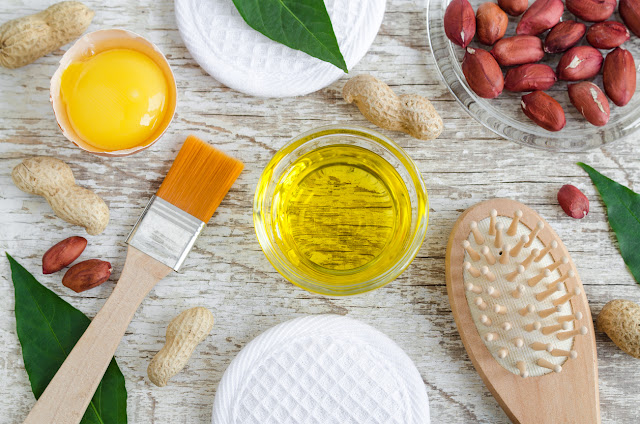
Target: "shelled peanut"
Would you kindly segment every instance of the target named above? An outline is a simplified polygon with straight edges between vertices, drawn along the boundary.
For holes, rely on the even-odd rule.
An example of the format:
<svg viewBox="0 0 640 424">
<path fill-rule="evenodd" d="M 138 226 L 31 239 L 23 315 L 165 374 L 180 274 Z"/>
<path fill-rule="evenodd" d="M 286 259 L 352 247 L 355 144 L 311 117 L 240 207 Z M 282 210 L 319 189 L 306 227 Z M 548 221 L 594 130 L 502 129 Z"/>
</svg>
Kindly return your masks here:
<svg viewBox="0 0 640 424">
<path fill-rule="evenodd" d="M 568 50 L 561 58 L 556 69 L 558 79 L 569 81 L 578 81 L 593 78 L 600 72 L 604 59 L 601 53 L 596 49 L 590 46 L 576 46 Z"/>
<path fill-rule="evenodd" d="M 62 279 L 62 283 L 65 287 L 69 288 L 78 293 L 91 289 L 98 286 L 108 280 L 112 272 L 112 268 L 109 262 L 96 259 L 90 259 L 78 263 L 69 268 Z M 42 262 L 43 274 L 51 274 L 59 271 L 73 263 L 83 252 L 87 245 L 87 241 L 84 237 L 72 236 L 59 242 L 52 247 L 43 255 Z"/>
<path fill-rule="evenodd" d="M 568 93 L 571 102 L 575 107 L 584 117 L 588 121 L 595 126 L 603 126 L 608 122 L 610 115 L 610 109 L 609 104 L 605 95 L 597 85 L 588 81 L 584 81 L 568 85 Z"/>
<path fill-rule="evenodd" d="M 628 29 L 621 23 L 614 21 L 605 21 L 594 24 L 590 27 L 587 33 L 587 41 L 594 47 L 600 49 L 612 49 L 619 46 L 623 43 L 630 39 L 630 34 Z"/>
<path fill-rule="evenodd" d="M 561 53 L 576 45 L 582 38 L 585 34 L 586 30 L 586 25 L 572 20 L 568 20 L 559 23 L 552 28 L 547 35 L 544 42 L 544 51 L 547 53 Z"/>
<path fill-rule="evenodd" d="M 479 41 L 483 44 L 488 45 L 492 45 L 503 37 L 506 32 L 508 24 L 508 19 L 507 15 L 496 3 L 486 2 L 478 7 L 476 15 L 476 34 Z"/>
<path fill-rule="evenodd" d="M 71 267 L 65 274 L 62 280 L 62 284 L 66 287 L 78 293 L 91 289 L 100 285 L 109 279 L 113 268 L 109 262 L 97 259 L 90 259 L 78 263 Z"/>
<path fill-rule="evenodd" d="M 612 101 L 618 106 L 625 106 L 631 99 L 635 92 L 637 79 L 635 62 L 631 53 L 627 50 L 618 47 L 608 54 L 604 62 L 603 73 L 603 83 L 605 92 Z"/>
<path fill-rule="evenodd" d="M 524 114 L 541 127 L 549 131 L 560 131 L 566 124 L 566 119 L 564 111 L 559 103 L 550 96 L 542 91 L 535 91 L 521 97 L 521 107 Z"/>
<path fill-rule="evenodd" d="M 542 91 L 550 89 L 558 81 L 572 82 L 566 86 L 570 101 L 589 123 L 599 127 L 609 122 L 610 110 L 607 97 L 618 107 L 628 104 L 635 92 L 637 75 L 634 59 L 630 52 L 620 46 L 630 38 L 630 30 L 640 37 L 640 0 L 620 0 L 619 12 L 625 24 L 610 20 L 618 0 L 536 0 L 529 7 L 526 0 L 498 0 L 497 5 L 491 2 L 483 3 L 478 7 L 475 22 L 468 17 L 474 10 L 468 0 L 452 0 L 447 8 L 444 18 L 445 33 L 455 43 L 465 48 L 462 70 L 469 86 L 479 97 L 488 98 L 498 97 L 503 89 L 516 92 L 533 92 L 522 97 L 521 103 L 524 114 L 537 124 L 550 131 L 559 131 L 564 127 L 565 115 L 561 105 Z M 505 15 L 520 16 L 515 36 L 505 36 Z M 555 71 L 545 64 L 537 63 L 550 54 L 562 54 Z M 565 8 L 576 17 L 587 24 L 573 20 L 561 21 Z M 472 33 L 478 42 L 491 47 L 487 50 L 471 46 L 473 35 L 469 38 Z M 601 72 L 603 76 L 602 88 L 589 81 Z M 587 45 L 579 45 L 586 36 Z M 611 50 L 605 56 L 601 50 Z M 506 76 L 502 76 L 506 67 Z"/>
<path fill-rule="evenodd" d="M 85 238 L 78 236 L 73 236 L 59 242 L 46 251 L 42 259 L 42 264 L 43 274 L 51 274 L 59 271 L 71 264 L 82 254 L 87 245 L 87 241 Z"/>
</svg>

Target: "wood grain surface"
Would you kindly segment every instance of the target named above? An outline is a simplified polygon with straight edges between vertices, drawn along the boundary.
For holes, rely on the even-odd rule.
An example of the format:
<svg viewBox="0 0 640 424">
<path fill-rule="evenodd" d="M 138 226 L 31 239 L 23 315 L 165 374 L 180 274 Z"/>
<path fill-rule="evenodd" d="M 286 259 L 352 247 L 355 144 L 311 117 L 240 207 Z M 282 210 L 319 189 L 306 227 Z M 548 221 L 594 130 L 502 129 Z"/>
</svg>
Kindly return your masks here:
<svg viewBox="0 0 640 424">
<path fill-rule="evenodd" d="M 595 318 L 607 300 L 619 298 L 640 302 L 640 288 L 626 269 L 606 220 L 605 210 L 587 175 L 574 163 L 582 161 L 635 190 L 640 191 L 640 146 L 634 138 L 581 154 L 559 154 L 529 149 L 496 137 L 466 114 L 439 79 L 428 48 L 423 1 L 389 0 L 382 27 L 370 50 L 350 74 L 370 73 L 389 83 L 399 93 L 417 93 L 430 98 L 444 119 L 445 129 L 438 141 L 419 141 L 400 133 L 383 132 L 405 148 L 421 169 L 430 195 L 430 224 L 424 244 L 411 266 L 393 283 L 372 293 L 346 298 L 329 298 L 308 293 L 283 280 L 267 261 L 254 235 L 252 219 L 253 193 L 262 170 L 278 148 L 295 135 L 323 124 L 348 123 L 372 127 L 352 105 L 345 104 L 340 94 L 347 77 L 318 92 L 301 98 L 265 99 L 246 96 L 221 85 L 199 68 L 181 41 L 173 13 L 172 0 L 108 1 L 86 0 L 97 13 L 89 30 L 122 27 L 147 36 L 167 55 L 178 83 L 178 106 L 174 121 L 161 141 L 144 152 L 126 158 L 104 158 L 85 153 L 64 139 L 55 123 L 49 101 L 49 80 L 67 46 L 22 69 L 0 71 L 0 252 L 8 251 L 46 286 L 93 318 L 113 289 L 113 281 L 78 295 L 61 285 L 62 274 L 41 275 L 41 255 L 55 242 L 72 235 L 84 235 L 90 242 L 82 258 L 98 258 L 112 262 L 115 282 L 123 266 L 126 253 L 124 240 L 151 195 L 155 192 L 187 134 L 194 134 L 245 162 L 246 168 L 214 216 L 180 272 L 164 279 L 143 302 L 115 355 L 127 381 L 129 423 L 210 423 L 212 401 L 222 374 L 240 349 L 261 332 L 283 321 L 308 314 L 332 313 L 346 314 L 376 327 L 397 342 L 416 363 L 429 393 L 432 423 L 506 423 L 510 422 L 472 366 L 455 327 L 447 297 L 444 272 L 447 239 L 458 216 L 472 204 L 494 197 L 511 197 L 533 207 L 551 224 L 568 248 L 580 274 Z M 57 219 L 43 199 L 19 191 L 10 181 L 10 170 L 24 158 L 33 155 L 53 155 L 68 162 L 79 182 L 100 194 L 110 206 L 112 220 L 103 235 L 87 237 L 83 230 Z M 21 423 L 34 403 L 16 334 L 13 291 L 6 259 L 0 260 L 0 424 Z M 604 423 L 632 423 L 640 421 L 640 362 L 621 352 L 604 334 L 596 332 L 599 366 L 602 419 Z M 148 363 L 163 344 L 166 327 L 172 318 L 185 309 L 202 305 L 213 311 L 216 321 L 212 334 L 197 349 L 186 368 L 163 388 L 154 387 L 145 376 Z M 591 200 L 591 213 L 580 222 L 567 217 L 556 203 L 557 190 L 568 182 L 580 187 Z M 0 9 L 0 22 L 44 9 L 52 0 L 4 0 Z"/>
</svg>

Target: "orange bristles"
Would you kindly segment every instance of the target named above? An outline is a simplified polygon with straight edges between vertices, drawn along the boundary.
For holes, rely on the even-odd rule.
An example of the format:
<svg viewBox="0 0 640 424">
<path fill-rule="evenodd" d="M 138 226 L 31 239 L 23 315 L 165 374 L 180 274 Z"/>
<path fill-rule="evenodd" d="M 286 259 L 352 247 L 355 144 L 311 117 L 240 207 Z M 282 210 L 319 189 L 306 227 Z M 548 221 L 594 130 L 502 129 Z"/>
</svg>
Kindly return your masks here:
<svg viewBox="0 0 640 424">
<path fill-rule="evenodd" d="M 194 136 L 189 136 L 184 143 L 156 195 L 184 211 L 206 223 L 211 217 L 243 169 L 243 163 L 230 157 Z"/>
</svg>

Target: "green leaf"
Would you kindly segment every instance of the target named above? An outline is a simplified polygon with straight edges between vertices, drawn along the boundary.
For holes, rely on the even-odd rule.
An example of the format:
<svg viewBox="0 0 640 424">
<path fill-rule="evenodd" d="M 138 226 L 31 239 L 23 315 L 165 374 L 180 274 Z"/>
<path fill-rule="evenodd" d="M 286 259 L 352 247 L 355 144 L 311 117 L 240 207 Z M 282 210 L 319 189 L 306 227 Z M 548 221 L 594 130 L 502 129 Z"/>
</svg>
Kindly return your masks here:
<svg viewBox="0 0 640 424">
<path fill-rule="evenodd" d="M 17 332 L 22 348 L 24 361 L 34 395 L 38 399 L 90 323 L 89 318 L 42 285 L 23 267 L 7 253 L 11 267 L 13 284 L 15 289 L 15 309 Z M 127 424 L 126 402 L 127 398 L 124 377 L 113 358 L 82 419 L 81 424 Z"/>
<path fill-rule="evenodd" d="M 247 24 L 267 37 L 291 48 L 302 51 L 312 56 L 332 64 L 348 73 L 347 66 L 341 53 L 333 28 L 332 24 L 323 0 L 233 0 L 237 9 Z"/>
<path fill-rule="evenodd" d="M 630 189 L 604 176 L 589 166 L 581 162 L 577 164 L 587 172 L 598 191 L 607 209 L 609 223 L 616 235 L 622 257 L 636 281 L 640 284 L 640 194 L 636 193 Z"/>
</svg>

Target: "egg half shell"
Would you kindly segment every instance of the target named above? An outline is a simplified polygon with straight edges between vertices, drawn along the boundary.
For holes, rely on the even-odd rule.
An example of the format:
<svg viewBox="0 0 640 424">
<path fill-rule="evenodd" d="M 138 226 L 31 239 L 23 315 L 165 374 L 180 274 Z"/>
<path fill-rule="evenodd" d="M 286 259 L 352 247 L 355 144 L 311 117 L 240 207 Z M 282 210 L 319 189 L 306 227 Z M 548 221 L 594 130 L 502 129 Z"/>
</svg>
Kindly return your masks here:
<svg viewBox="0 0 640 424">
<path fill-rule="evenodd" d="M 164 133 L 172 120 L 175 113 L 176 105 L 177 89 L 174 75 L 165 56 L 154 44 L 134 32 L 122 29 L 107 29 L 89 33 L 77 40 L 74 44 L 62 57 L 58 68 L 51 79 L 50 86 L 50 99 L 56 120 L 64 136 L 83 150 L 102 156 L 127 156 L 143 150 L 154 144 Z M 169 91 L 167 102 L 167 110 L 161 126 L 145 141 L 137 146 L 129 149 L 107 151 L 94 147 L 79 137 L 72 127 L 60 92 L 62 75 L 70 64 L 105 51 L 118 48 L 132 49 L 144 53 L 156 62 L 165 75 Z"/>
</svg>

